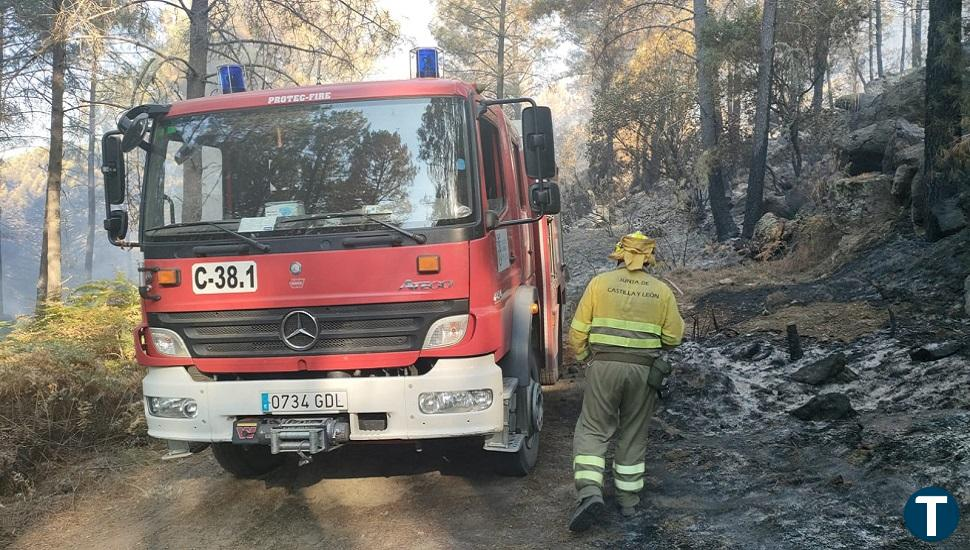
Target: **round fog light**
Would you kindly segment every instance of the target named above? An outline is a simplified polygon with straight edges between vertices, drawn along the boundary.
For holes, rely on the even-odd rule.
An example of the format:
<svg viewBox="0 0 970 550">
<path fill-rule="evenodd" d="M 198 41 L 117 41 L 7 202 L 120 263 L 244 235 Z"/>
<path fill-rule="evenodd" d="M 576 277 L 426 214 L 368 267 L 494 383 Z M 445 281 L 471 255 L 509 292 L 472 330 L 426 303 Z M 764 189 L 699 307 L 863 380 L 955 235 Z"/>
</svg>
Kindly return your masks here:
<svg viewBox="0 0 970 550">
<path fill-rule="evenodd" d="M 182 410 L 183 415 L 188 418 L 194 418 L 196 415 L 198 410 L 198 406 L 196 401 L 191 399 L 187 399 L 183 405 Z"/>
</svg>

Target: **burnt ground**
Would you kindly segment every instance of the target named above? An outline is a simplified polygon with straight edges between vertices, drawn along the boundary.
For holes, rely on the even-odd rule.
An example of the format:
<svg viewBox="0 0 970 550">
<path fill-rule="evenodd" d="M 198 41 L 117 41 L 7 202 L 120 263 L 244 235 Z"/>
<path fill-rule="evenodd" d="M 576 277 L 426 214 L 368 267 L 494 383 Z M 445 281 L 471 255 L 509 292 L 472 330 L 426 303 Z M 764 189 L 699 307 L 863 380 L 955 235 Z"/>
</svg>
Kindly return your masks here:
<svg viewBox="0 0 970 550">
<path fill-rule="evenodd" d="M 970 320 L 955 311 L 959 296 L 954 281 L 970 272 L 966 234 L 931 246 L 903 233 L 873 245 L 855 260 L 818 278 L 800 274 L 742 279 L 724 284 L 715 272 L 702 281 L 678 281 L 688 291 L 682 300 L 687 319 L 699 319 L 697 336 L 674 353 L 676 367 L 669 396 L 652 424 L 643 512 L 626 522 L 611 509 L 603 525 L 576 537 L 565 528 L 573 503 L 570 454 L 572 428 L 581 402 L 582 374 L 575 374 L 546 391 L 547 414 L 539 466 L 528 479 L 508 479 L 491 474 L 485 457 L 470 443 L 428 444 L 419 454 L 413 446 L 346 447 L 303 468 L 287 467 L 260 481 L 237 481 L 221 471 L 207 452 L 178 462 L 158 462 L 159 447 L 102 453 L 52 473 L 34 494 L 0 501 L 0 544 L 19 548 L 265 548 L 269 547 L 422 548 L 548 547 L 583 548 L 929 548 L 910 536 L 902 524 L 902 505 L 913 491 L 928 484 L 946 487 L 962 501 L 964 521 L 955 535 L 935 548 L 970 548 L 970 348 L 936 361 L 920 362 L 910 359 L 911 347 L 932 343 L 969 341 Z M 842 420 L 802 421 L 789 412 L 823 392 L 845 394 L 855 412 Z M 848 372 L 819 387 L 792 381 L 796 370 L 837 352 L 845 354 Z M 789 361 L 782 332 L 787 323 L 800 325 L 806 357 Z M 583 282 L 572 282 L 573 296 Z M 592 254 L 574 246 L 573 253 Z"/>
</svg>

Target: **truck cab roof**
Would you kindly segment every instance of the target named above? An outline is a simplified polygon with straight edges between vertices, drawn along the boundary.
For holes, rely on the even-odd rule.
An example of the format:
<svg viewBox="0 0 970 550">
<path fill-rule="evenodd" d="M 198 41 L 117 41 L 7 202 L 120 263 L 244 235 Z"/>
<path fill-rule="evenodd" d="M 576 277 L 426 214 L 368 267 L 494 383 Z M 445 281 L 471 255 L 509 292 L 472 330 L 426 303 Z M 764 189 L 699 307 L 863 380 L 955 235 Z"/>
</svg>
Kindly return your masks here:
<svg viewBox="0 0 970 550">
<path fill-rule="evenodd" d="M 217 95 L 174 103 L 169 111 L 167 116 L 176 116 L 226 110 L 291 104 L 388 98 L 440 96 L 457 96 L 466 97 L 476 92 L 474 85 L 457 80 L 430 78 L 418 79 L 331 84 L 251 91 L 232 94 Z"/>
</svg>

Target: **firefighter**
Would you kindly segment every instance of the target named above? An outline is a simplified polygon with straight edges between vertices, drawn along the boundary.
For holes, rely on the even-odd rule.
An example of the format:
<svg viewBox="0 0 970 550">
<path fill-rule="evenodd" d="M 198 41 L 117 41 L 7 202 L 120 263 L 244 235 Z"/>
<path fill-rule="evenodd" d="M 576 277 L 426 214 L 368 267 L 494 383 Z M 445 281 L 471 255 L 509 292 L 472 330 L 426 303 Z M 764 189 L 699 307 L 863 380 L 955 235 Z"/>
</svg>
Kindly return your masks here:
<svg viewBox="0 0 970 550">
<path fill-rule="evenodd" d="M 585 531 L 596 521 L 604 509 L 603 488 L 608 442 L 616 435 L 616 445 L 612 470 L 617 502 L 624 517 L 635 515 L 644 481 L 647 425 L 658 404 L 660 387 L 671 366 L 660 356 L 662 349 L 679 345 L 685 328 L 674 295 L 667 285 L 645 272 L 645 264 L 654 265 L 655 241 L 638 232 L 623 237 L 609 257 L 618 261 L 618 269 L 597 275 L 591 280 L 580 301 L 570 328 L 570 344 L 580 361 L 591 360 L 586 372 L 586 385 L 581 414 L 575 429 L 573 455 L 574 478 L 579 502 L 568 527 L 574 531 Z"/>
</svg>

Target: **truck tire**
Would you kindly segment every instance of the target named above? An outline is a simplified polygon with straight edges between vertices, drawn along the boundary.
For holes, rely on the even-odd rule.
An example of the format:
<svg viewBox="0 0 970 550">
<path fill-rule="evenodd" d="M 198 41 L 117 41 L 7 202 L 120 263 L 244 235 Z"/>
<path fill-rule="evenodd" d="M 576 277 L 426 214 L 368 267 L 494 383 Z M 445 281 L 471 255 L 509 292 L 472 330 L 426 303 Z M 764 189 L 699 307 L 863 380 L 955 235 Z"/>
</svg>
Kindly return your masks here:
<svg viewBox="0 0 970 550">
<path fill-rule="evenodd" d="M 539 354 L 534 347 L 530 353 L 530 370 L 532 383 L 530 384 L 529 393 L 537 392 L 538 409 L 536 413 L 529 411 L 529 415 L 538 414 L 536 422 L 530 422 L 530 433 L 526 438 L 519 450 L 513 453 L 499 452 L 491 452 L 494 463 L 494 469 L 497 474 L 514 477 L 523 477 L 529 474 L 535 466 L 538 460 L 540 435 L 541 431 L 543 405 L 541 387 L 539 380 Z"/>
<path fill-rule="evenodd" d="M 263 445 L 238 445 L 230 443 L 212 443 L 212 451 L 215 459 L 224 470 L 236 477 L 242 479 L 258 478 L 276 469 L 284 462 L 285 458 L 282 454 L 272 455 L 269 446 Z"/>
</svg>

